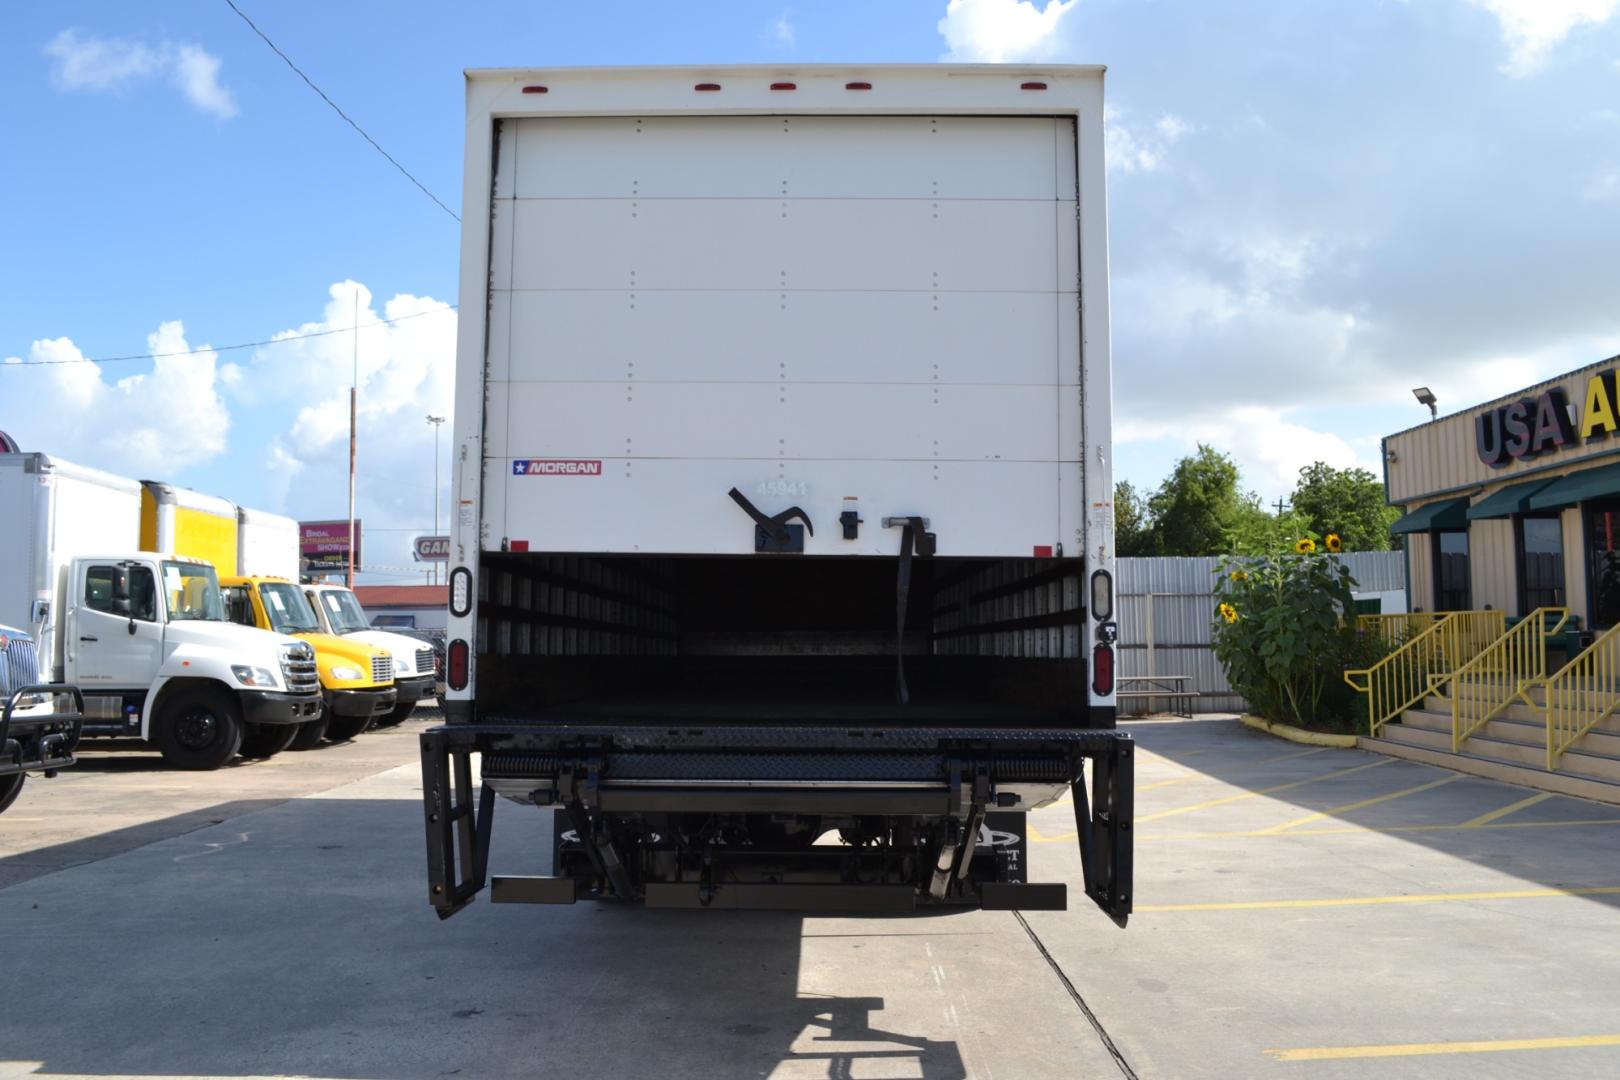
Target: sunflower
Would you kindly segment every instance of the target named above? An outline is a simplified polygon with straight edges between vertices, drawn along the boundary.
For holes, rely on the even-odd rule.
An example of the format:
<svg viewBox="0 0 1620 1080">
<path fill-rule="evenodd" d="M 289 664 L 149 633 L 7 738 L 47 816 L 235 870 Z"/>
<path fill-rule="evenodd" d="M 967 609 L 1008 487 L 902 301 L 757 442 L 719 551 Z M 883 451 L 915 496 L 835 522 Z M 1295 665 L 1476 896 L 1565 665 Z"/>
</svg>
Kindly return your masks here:
<svg viewBox="0 0 1620 1080">
<path fill-rule="evenodd" d="M 1329 533 L 1325 538 L 1324 542 L 1327 549 L 1330 553 L 1339 553 L 1342 549 L 1342 541 L 1338 534 L 1334 533 Z"/>
<path fill-rule="evenodd" d="M 1249 576 L 1244 570 L 1233 570 L 1230 574 L 1230 580 L 1235 582 L 1248 580 Z"/>
<path fill-rule="evenodd" d="M 1231 604 L 1223 602 L 1218 607 L 1218 613 L 1229 625 L 1235 623 L 1238 618 L 1238 612 Z"/>
<path fill-rule="evenodd" d="M 1313 539 L 1306 537 L 1298 540 L 1295 545 L 1295 551 L 1299 554 L 1306 554 L 1313 553 L 1316 549 L 1316 544 Z"/>
</svg>

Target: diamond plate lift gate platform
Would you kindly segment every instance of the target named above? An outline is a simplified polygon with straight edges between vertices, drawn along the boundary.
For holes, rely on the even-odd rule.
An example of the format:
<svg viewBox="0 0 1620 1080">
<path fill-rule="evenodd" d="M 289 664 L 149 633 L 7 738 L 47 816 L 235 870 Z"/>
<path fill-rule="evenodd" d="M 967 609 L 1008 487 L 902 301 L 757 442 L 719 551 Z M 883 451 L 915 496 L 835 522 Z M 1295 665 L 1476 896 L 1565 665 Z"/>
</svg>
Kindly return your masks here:
<svg viewBox="0 0 1620 1080">
<path fill-rule="evenodd" d="M 719 725 L 705 728 L 567 724 L 440 725 L 421 734 L 430 901 L 442 919 L 467 906 L 489 881 L 494 902 L 571 903 L 583 899 L 638 901 L 654 906 L 896 912 L 927 904 L 1057 910 L 1067 907 L 1065 884 L 1025 882 L 1022 820 L 1015 834 L 993 831 L 995 824 L 1022 818 L 1019 788 L 1069 786 L 1087 896 L 1123 928 L 1132 908 L 1133 739 L 1109 730 L 912 727 L 811 728 Z M 497 794 L 553 810 L 559 816 L 556 877 L 488 877 L 490 842 Z M 780 845 L 682 837 L 680 822 L 725 816 L 774 820 L 880 822 L 852 843 Z M 474 788 L 472 754 L 482 757 L 482 784 Z"/>
</svg>

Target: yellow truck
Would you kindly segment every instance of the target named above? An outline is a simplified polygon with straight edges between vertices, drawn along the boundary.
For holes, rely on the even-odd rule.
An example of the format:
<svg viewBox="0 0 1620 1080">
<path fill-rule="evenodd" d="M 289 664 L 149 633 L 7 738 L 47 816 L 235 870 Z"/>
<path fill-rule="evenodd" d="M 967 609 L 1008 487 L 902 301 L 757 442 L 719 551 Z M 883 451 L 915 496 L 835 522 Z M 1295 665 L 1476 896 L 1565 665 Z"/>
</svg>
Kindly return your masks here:
<svg viewBox="0 0 1620 1080">
<path fill-rule="evenodd" d="M 314 650 L 324 706 L 322 719 L 301 725 L 284 744 L 299 749 L 312 748 L 323 738 L 338 743 L 356 737 L 395 708 L 398 696 L 394 683 L 392 656 L 389 651 L 348 638 L 320 632 L 320 625 L 300 586 L 284 578 L 265 576 L 227 576 L 219 579 L 229 616 L 234 622 L 295 637 L 307 642 Z"/>
</svg>

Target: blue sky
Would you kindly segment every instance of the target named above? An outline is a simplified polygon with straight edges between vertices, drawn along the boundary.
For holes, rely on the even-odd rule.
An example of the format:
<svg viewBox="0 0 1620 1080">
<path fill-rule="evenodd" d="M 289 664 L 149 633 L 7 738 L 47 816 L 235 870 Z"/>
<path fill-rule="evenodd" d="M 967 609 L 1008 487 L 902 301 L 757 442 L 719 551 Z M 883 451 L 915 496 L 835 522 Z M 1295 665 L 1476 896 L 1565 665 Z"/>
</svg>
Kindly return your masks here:
<svg viewBox="0 0 1620 1080">
<path fill-rule="evenodd" d="M 1272 500 L 1315 458 L 1377 468 L 1377 437 L 1423 419 L 1409 388 L 1428 383 L 1449 412 L 1620 349 L 1620 0 L 1278 0 L 1274 3 L 1148 0 L 888 0 L 882 3 L 316 3 L 237 0 L 262 28 L 427 187 L 460 211 L 463 67 L 526 65 L 1031 59 L 1107 63 L 1118 470 L 1147 489 L 1199 438 L 1235 454 L 1253 488 Z M 0 357 L 71 362 L 0 370 L 0 425 L 26 446 L 121 472 L 161 477 L 304 518 L 343 514 L 350 335 L 253 350 L 97 365 L 82 358 L 177 351 L 350 325 L 357 282 L 363 318 L 413 316 L 359 336 L 362 395 L 361 505 L 372 563 L 405 564 L 405 538 L 431 524 L 433 437 L 425 413 L 447 411 L 458 253 L 458 226 L 347 128 L 220 0 L 26 6 L 10 13 L 0 48 L 0 110 L 6 139 L 0 185 Z"/>
</svg>

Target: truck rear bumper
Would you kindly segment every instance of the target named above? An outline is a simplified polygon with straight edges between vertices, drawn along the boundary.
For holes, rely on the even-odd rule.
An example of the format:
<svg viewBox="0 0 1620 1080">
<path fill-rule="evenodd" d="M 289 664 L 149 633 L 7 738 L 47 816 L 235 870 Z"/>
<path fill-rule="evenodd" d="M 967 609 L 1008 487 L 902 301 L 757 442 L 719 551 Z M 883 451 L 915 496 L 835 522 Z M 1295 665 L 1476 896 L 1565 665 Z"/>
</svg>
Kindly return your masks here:
<svg viewBox="0 0 1620 1080">
<path fill-rule="evenodd" d="M 83 700 L 78 687 L 62 685 L 35 685 L 22 687 L 13 693 L 0 709 L 0 777 L 25 772 L 49 772 L 73 765 L 83 725 Z M 71 710 L 44 712 L 22 712 L 22 698 L 35 694 L 66 695 L 73 699 Z"/>
<path fill-rule="evenodd" d="M 579 897 L 641 901 L 656 906 L 781 907 L 828 910 L 893 910 L 931 903 L 1051 909 L 1065 906 L 1062 885 L 1025 884 L 1022 855 L 995 848 L 998 826 L 1013 818 L 1021 842 L 1023 813 L 1067 790 L 1072 794 L 1086 893 L 1122 927 L 1131 911 L 1132 739 L 1112 731 L 1050 728 L 942 727 L 849 728 L 749 725 L 679 728 L 638 725 L 486 723 L 435 727 L 421 735 L 431 903 L 443 918 L 469 903 L 484 886 L 496 795 L 555 810 L 559 877 L 495 879 L 491 897 L 498 901 L 568 903 Z M 742 838 L 719 828 L 698 839 L 692 825 L 709 817 L 761 830 Z M 474 806 L 471 754 L 483 756 L 482 790 Z M 844 836 L 844 844 L 810 843 L 834 829 Z"/>
<path fill-rule="evenodd" d="M 322 711 L 322 695 L 318 692 L 307 694 L 292 694 L 283 692 L 246 690 L 238 691 L 245 723 L 276 725 L 302 723 L 319 718 Z"/>
</svg>

